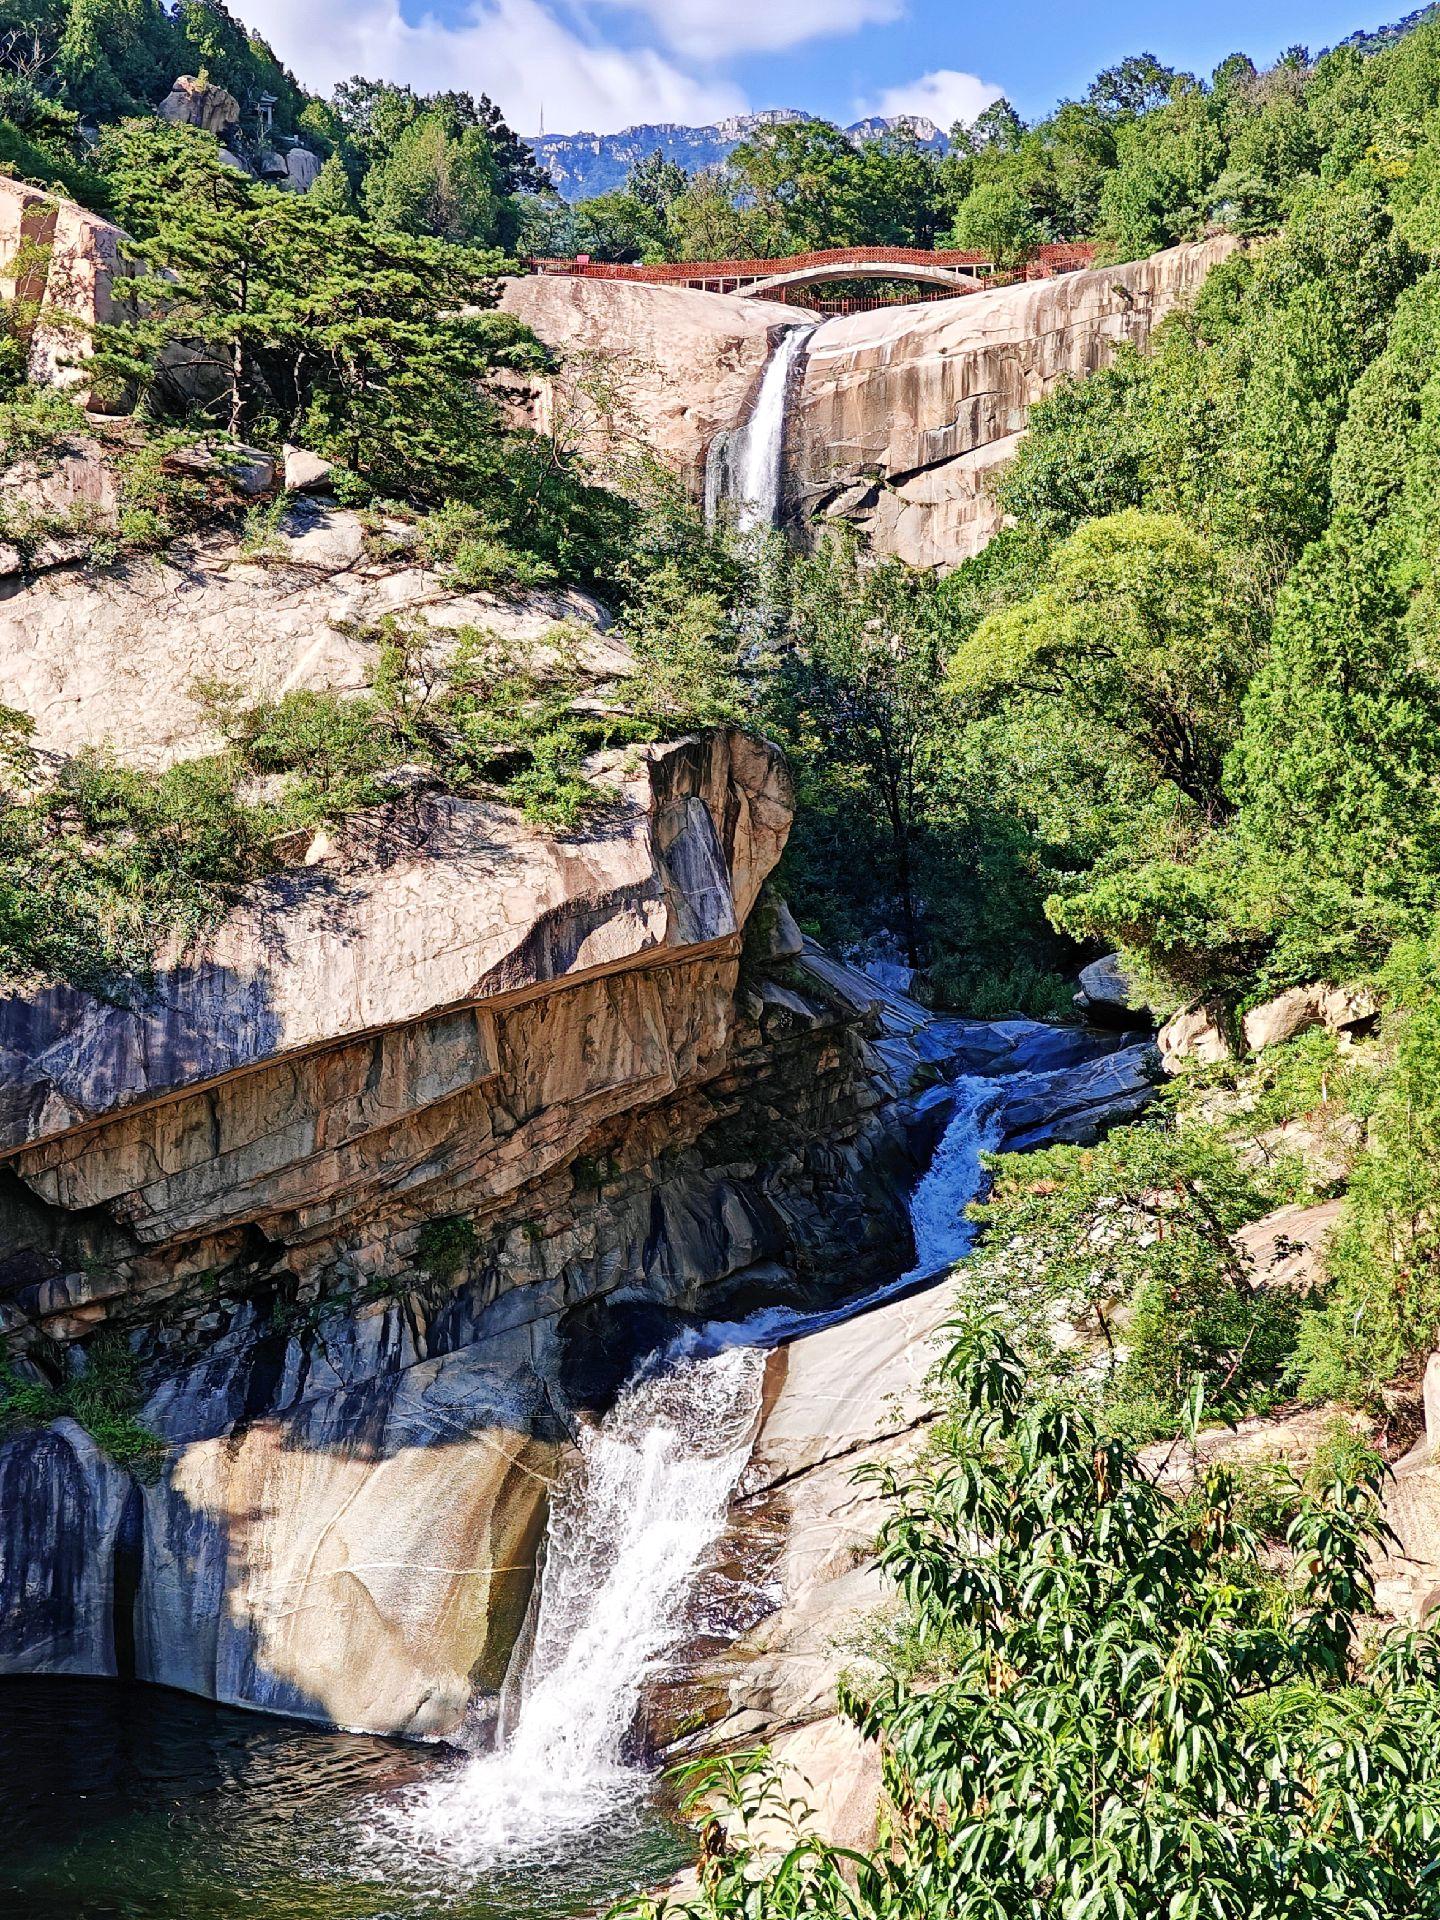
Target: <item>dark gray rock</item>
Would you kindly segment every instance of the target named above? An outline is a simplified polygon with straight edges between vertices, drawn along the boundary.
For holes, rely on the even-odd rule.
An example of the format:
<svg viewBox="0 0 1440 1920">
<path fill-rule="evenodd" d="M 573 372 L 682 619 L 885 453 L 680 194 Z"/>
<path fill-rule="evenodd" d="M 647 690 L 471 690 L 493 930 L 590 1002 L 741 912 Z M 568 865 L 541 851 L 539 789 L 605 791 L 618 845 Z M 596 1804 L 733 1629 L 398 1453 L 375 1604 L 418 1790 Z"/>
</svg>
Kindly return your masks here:
<svg viewBox="0 0 1440 1920">
<path fill-rule="evenodd" d="M 1150 1028 L 1154 1023 L 1150 1009 L 1137 999 L 1117 954 L 1109 954 L 1091 963 L 1080 970 L 1078 991 L 1074 998 L 1077 1010 L 1085 1020 L 1098 1026 L 1125 1029 Z"/>
</svg>

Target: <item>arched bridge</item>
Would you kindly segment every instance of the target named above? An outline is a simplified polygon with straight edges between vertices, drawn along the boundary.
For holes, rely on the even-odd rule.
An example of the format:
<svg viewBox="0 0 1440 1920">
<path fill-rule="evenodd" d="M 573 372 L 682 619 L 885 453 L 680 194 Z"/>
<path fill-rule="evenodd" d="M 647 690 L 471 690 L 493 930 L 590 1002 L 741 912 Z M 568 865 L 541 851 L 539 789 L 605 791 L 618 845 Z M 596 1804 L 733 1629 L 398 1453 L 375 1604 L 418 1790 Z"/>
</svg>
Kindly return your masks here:
<svg viewBox="0 0 1440 1920">
<path fill-rule="evenodd" d="M 1018 274 L 999 273 L 987 254 L 954 250 L 926 250 L 880 246 L 834 249 L 785 257 L 659 263 L 650 265 L 601 263 L 582 255 L 572 259 L 534 258 L 529 265 L 541 273 L 674 286 L 760 298 L 786 299 L 811 288 L 860 281 L 917 285 L 943 295 L 964 294 L 1014 278 L 1040 278 L 1090 264 L 1090 248 L 1053 245 L 1039 248 Z"/>
</svg>

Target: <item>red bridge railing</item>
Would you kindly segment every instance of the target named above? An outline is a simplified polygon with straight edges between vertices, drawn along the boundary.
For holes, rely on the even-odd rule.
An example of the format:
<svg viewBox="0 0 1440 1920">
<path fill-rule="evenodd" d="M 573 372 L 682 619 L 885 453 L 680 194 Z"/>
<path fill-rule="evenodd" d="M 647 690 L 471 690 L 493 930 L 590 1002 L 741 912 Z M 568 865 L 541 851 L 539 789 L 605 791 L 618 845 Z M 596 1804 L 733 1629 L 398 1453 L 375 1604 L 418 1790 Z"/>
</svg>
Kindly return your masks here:
<svg viewBox="0 0 1440 1920">
<path fill-rule="evenodd" d="M 1016 275 L 996 273 L 987 255 L 973 251 L 872 247 L 832 249 L 779 257 L 638 264 L 601 263 L 582 255 L 574 258 L 533 257 L 528 264 L 539 273 L 617 281 L 694 286 L 757 281 L 829 268 L 836 269 L 835 279 L 843 279 L 845 266 L 894 266 L 901 280 L 906 266 L 976 273 L 997 284 L 1012 278 L 1041 278 L 1091 265 L 1095 249 L 1079 243 L 1057 243 L 1040 246 Z"/>
</svg>

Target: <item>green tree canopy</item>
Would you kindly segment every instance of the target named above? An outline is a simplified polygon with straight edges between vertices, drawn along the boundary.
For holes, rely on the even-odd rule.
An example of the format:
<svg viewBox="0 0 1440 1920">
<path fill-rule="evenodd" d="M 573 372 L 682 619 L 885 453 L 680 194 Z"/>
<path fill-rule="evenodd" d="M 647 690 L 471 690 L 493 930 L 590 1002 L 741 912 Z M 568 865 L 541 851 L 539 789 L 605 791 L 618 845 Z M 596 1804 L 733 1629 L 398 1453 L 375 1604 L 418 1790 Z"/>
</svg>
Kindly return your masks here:
<svg viewBox="0 0 1440 1920">
<path fill-rule="evenodd" d="M 1223 561 L 1212 546 L 1177 518 L 1132 509 L 1085 524 L 1056 551 L 1049 579 L 1032 598 L 986 619 L 950 660 L 950 684 L 967 697 L 1011 687 L 1074 703 L 1114 730 L 1160 779 L 1171 782 L 1208 817 L 1223 812 L 1221 769 L 1239 722 L 1240 702 L 1252 653 L 1250 626 Z"/>
</svg>

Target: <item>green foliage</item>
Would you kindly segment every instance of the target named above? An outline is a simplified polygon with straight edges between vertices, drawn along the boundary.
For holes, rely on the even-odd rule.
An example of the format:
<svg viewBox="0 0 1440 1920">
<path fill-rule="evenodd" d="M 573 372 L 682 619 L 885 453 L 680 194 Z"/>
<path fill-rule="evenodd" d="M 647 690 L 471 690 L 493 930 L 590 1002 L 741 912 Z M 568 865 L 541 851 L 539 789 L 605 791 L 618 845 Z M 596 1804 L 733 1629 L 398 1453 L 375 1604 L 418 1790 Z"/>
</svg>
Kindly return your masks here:
<svg viewBox="0 0 1440 1920">
<path fill-rule="evenodd" d="M 919 1627 L 946 1656 L 913 1682 L 897 1674 L 847 1689 L 842 1704 L 861 1732 L 880 1741 L 886 1790 L 896 1813 L 887 1847 L 868 1857 L 832 1847 L 812 1831 L 774 1845 L 788 1823 L 773 1780 L 751 1760 L 707 1763 L 688 1770 L 692 1806 L 728 1816 L 730 1848 L 708 1852 L 697 1896 L 664 1907 L 699 1915 L 912 1920 L 942 1914 L 965 1920 L 1020 1912 L 1051 1920 L 1158 1913 L 1189 1920 L 1208 1914 L 1302 1920 L 1323 1912 L 1369 1920 L 1417 1920 L 1432 1910 L 1435 1836 L 1440 1825 L 1440 1651 L 1430 1633 L 1391 1635 L 1363 1662 L 1357 1632 L 1373 1595 L 1367 1553 L 1385 1535 L 1373 1462 L 1302 1499 L 1286 1530 L 1287 1575 L 1277 1581 L 1239 1512 L 1243 1492 L 1231 1475 L 1212 1469 L 1194 1500 L 1176 1504 L 1075 1404 L 1027 1391 L 1025 1371 L 993 1323 L 967 1324 L 943 1369 L 955 1412 L 938 1458 L 909 1476 L 877 1475 L 897 1503 L 881 1534 L 880 1559 Z"/>
<path fill-rule="evenodd" d="M 81 1366 L 58 1387 L 20 1371 L 10 1364 L 0 1365 L 0 1431 L 40 1427 L 66 1416 L 76 1421 L 116 1464 L 147 1478 L 157 1470 L 164 1443 L 137 1418 L 142 1395 L 137 1362 L 122 1335 L 102 1331 L 81 1350 Z"/>
<path fill-rule="evenodd" d="M 1001 269 L 1019 266 L 1043 240 L 1043 230 L 1020 186 L 1000 179 L 979 182 L 959 205 L 948 243 L 955 248 L 980 252 Z"/>
<path fill-rule="evenodd" d="M 417 1240 L 416 1261 L 432 1280 L 452 1281 L 468 1268 L 478 1248 L 479 1238 L 474 1222 L 469 1217 L 457 1215 L 429 1220 L 421 1227 Z"/>
<path fill-rule="evenodd" d="M 1292 1296 L 1265 1291 L 1234 1243 L 1237 1231 L 1287 1197 L 1288 1167 L 1282 1163 L 1262 1176 L 1248 1169 L 1229 1140 L 1215 1126 L 1150 1122 L 1117 1129 L 1094 1148 L 1061 1147 L 995 1159 L 993 1191 L 972 1213 L 988 1234 L 962 1271 L 966 1293 L 1029 1318 L 1041 1349 L 1052 1310 L 1094 1322 L 1112 1356 L 1105 1383 L 1112 1419 L 1130 1429 L 1172 1431 L 1194 1380 L 1205 1382 L 1208 1403 L 1223 1417 L 1250 1409 L 1272 1395 L 1295 1340 L 1297 1306 Z"/>
<path fill-rule="evenodd" d="M 932 246 L 938 213 L 939 161 L 903 131 L 855 145 L 841 129 L 825 121 L 807 120 L 759 128 L 730 156 L 729 167 L 736 185 L 777 237 L 773 252 L 792 252 L 868 243 L 916 246 Z"/>
<path fill-rule="evenodd" d="M 1302 1392 L 1312 1400 L 1343 1399 L 1364 1405 L 1377 1402 L 1381 1388 L 1398 1374 L 1413 1376 L 1440 1339 L 1440 980 L 1434 944 L 1406 944 L 1394 957 L 1388 974 L 1391 990 L 1409 1009 L 1392 1017 L 1392 1059 L 1377 1084 L 1369 1117 L 1366 1145 L 1355 1166 L 1342 1221 L 1327 1256 L 1329 1296 L 1302 1322 L 1296 1366 Z"/>
<path fill-rule="evenodd" d="M 102 376 L 136 388 L 151 408 L 163 414 L 200 412 L 240 436 L 298 439 L 338 458 L 369 490 L 422 500 L 464 496 L 495 477 L 502 442 L 482 378 L 489 368 L 540 363 L 540 351 L 523 327 L 492 312 L 498 259 L 431 239 L 379 232 L 304 197 L 257 187 L 220 165 L 212 144 L 192 131 L 136 121 L 115 132 L 106 153 L 107 178 L 154 275 L 135 282 L 136 298 L 155 302 L 127 324 L 100 330 L 96 363 Z"/>
<path fill-rule="evenodd" d="M 500 240 L 501 202 L 499 175 L 485 133 L 478 127 L 461 125 L 454 115 L 437 108 L 418 114 L 367 172 L 362 191 L 364 209 L 381 231 L 433 236 L 464 245 L 489 246 Z"/>
<path fill-rule="evenodd" d="M 627 190 L 588 199 L 568 213 L 565 232 L 551 243 L 555 251 L 570 254 L 588 254 L 592 259 L 605 262 L 629 262 L 666 258 L 668 231 L 666 212 Z"/>
<path fill-rule="evenodd" d="M 84 751 L 46 778 L 34 757 L 28 716 L 0 708 L 0 976 L 59 978 L 107 992 L 148 971 L 162 945 L 181 955 L 234 903 L 243 887 L 285 861 L 289 838 L 394 797 L 393 770 L 417 763 L 434 784 L 489 793 L 553 829 L 573 829 L 611 797 L 581 772 L 586 754 L 649 730 L 629 719 L 579 709 L 573 635 L 558 627 L 533 649 L 517 651 L 477 628 L 443 635 L 391 618 L 365 635 L 377 649 L 373 689 L 356 698 L 302 689 L 254 703 L 223 682 L 195 688 L 225 743 L 224 751 L 151 773 L 124 766 L 100 751 Z"/>
<path fill-rule="evenodd" d="M 863 566 L 852 544 L 835 538 L 795 565 L 790 581 L 787 644 L 779 655 L 771 700 L 782 737 L 797 761 L 803 810 L 815 815 L 805 830 L 830 842 L 854 836 L 849 857 L 863 865 L 871 892 L 880 894 L 896 916 L 895 928 L 912 965 L 920 962 L 920 906 L 916 868 L 938 772 L 941 737 L 938 716 L 943 699 L 935 594 L 923 578 L 895 561 Z"/>
<path fill-rule="evenodd" d="M 950 682 L 961 696 L 981 696 L 1014 686 L 1085 711 L 1117 736 L 1156 779 L 1170 782 L 1208 818 L 1222 811 L 1220 778 L 1223 761 L 1238 724 L 1240 695 L 1253 644 L 1240 591 L 1213 548 L 1177 518 L 1129 510 L 1082 526 L 1055 553 L 1047 582 L 1030 600 L 989 617 L 950 659 Z"/>
<path fill-rule="evenodd" d="M 631 167 L 625 183 L 626 194 L 658 213 L 663 214 L 669 207 L 690 186 L 690 176 L 682 166 L 669 160 L 657 149 Z"/>
</svg>

